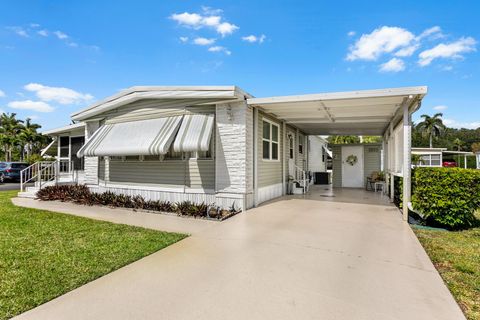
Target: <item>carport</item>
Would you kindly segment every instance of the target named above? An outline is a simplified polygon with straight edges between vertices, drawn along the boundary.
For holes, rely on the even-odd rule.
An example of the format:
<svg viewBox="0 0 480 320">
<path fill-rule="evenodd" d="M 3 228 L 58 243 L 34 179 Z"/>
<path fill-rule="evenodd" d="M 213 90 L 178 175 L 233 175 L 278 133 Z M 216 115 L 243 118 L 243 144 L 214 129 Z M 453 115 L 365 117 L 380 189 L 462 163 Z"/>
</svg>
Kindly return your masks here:
<svg viewBox="0 0 480 320">
<path fill-rule="evenodd" d="M 327 93 L 247 99 L 247 103 L 254 108 L 254 119 L 259 110 L 281 120 L 284 127 L 289 123 L 310 135 L 375 135 L 382 136 L 383 161 L 387 184 L 390 189 L 390 196 L 393 201 L 395 175 L 403 178 L 403 207 L 407 209 L 411 196 L 411 115 L 420 108 L 422 99 L 427 93 L 427 87 L 423 86 L 410 87 Z M 404 209 L 403 216 L 404 220 L 408 220 L 408 212 Z M 285 135 L 282 140 L 285 148 Z M 283 185 L 287 185 L 284 177 Z M 258 187 L 254 184 L 254 190 Z"/>
</svg>

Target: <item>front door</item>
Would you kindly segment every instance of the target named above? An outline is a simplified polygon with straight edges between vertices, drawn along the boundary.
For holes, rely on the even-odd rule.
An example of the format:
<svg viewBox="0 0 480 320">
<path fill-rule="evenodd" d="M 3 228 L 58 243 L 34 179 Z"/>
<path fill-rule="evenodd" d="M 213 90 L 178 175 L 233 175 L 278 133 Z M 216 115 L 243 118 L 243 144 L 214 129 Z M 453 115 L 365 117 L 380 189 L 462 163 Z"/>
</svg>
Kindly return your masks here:
<svg viewBox="0 0 480 320">
<path fill-rule="evenodd" d="M 363 150 L 363 146 L 342 146 L 342 187 L 359 188 L 363 187 L 364 181 L 364 177 Z"/>
</svg>

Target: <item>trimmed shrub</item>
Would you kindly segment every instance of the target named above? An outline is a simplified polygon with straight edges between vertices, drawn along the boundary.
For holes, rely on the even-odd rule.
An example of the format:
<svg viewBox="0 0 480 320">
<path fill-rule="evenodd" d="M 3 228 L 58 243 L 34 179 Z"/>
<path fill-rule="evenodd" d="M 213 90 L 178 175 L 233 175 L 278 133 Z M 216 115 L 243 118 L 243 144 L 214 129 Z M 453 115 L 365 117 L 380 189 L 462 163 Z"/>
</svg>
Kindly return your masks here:
<svg viewBox="0 0 480 320">
<path fill-rule="evenodd" d="M 477 223 L 474 213 L 480 206 L 480 171 L 472 169 L 448 168 L 437 168 L 419 167 L 414 170 L 412 178 L 412 202 L 414 209 L 422 213 L 425 217 L 427 224 L 431 225 L 444 227 L 450 229 L 461 229 L 473 226 Z"/>
<path fill-rule="evenodd" d="M 122 194 L 117 194 L 108 191 L 103 193 L 93 193 L 84 185 L 65 185 L 61 186 L 48 186 L 38 191 L 36 195 L 38 199 L 46 201 L 53 201 L 72 202 L 77 204 L 90 205 L 102 205 L 106 206 L 145 210 L 159 212 L 169 212 L 184 216 L 211 218 L 221 219 L 240 212 L 234 205 L 228 210 L 219 208 L 205 203 L 197 204 L 190 201 L 185 201 L 173 203 L 166 201 L 158 201 L 146 200 L 140 196 L 130 196 Z"/>
</svg>

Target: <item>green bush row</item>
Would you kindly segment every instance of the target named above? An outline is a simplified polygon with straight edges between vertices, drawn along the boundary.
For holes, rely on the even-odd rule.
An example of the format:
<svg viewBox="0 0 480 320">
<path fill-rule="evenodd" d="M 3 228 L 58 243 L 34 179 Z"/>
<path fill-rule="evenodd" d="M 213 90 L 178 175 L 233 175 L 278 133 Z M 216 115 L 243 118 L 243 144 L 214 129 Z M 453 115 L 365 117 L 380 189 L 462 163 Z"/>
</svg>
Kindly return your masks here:
<svg viewBox="0 0 480 320">
<path fill-rule="evenodd" d="M 449 229 L 461 229 L 473 226 L 477 223 L 474 213 L 480 206 L 480 170 L 455 168 L 440 168 L 418 167 L 412 172 L 412 204 L 414 209 L 422 213 L 426 220 L 427 224 L 437 226 L 445 227 Z"/>
</svg>

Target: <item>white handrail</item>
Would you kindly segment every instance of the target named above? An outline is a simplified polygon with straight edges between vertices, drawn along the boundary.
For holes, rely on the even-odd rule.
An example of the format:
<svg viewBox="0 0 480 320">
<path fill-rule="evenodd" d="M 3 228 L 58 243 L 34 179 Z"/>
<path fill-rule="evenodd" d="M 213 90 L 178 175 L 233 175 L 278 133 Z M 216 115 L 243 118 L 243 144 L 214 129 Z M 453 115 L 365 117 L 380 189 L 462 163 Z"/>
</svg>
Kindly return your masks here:
<svg viewBox="0 0 480 320">
<path fill-rule="evenodd" d="M 20 191 L 23 192 L 27 183 L 33 181 L 37 182 L 40 190 L 44 184 L 51 181 L 55 180 L 55 184 L 58 184 L 58 181 L 60 173 L 64 172 L 72 175 L 72 182 L 75 178 L 75 174 L 73 168 L 73 162 L 70 160 L 57 160 L 53 161 L 43 161 L 37 162 L 24 169 L 20 171 Z"/>
<path fill-rule="evenodd" d="M 307 194 L 306 193 L 308 190 L 307 180 L 306 177 L 306 171 L 299 167 L 295 164 L 294 165 L 294 166 L 296 170 L 296 176 L 298 176 L 298 173 L 301 173 L 302 181 L 303 181 L 302 185 L 303 189 L 303 194 Z"/>
</svg>

